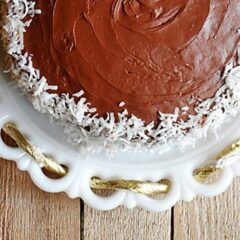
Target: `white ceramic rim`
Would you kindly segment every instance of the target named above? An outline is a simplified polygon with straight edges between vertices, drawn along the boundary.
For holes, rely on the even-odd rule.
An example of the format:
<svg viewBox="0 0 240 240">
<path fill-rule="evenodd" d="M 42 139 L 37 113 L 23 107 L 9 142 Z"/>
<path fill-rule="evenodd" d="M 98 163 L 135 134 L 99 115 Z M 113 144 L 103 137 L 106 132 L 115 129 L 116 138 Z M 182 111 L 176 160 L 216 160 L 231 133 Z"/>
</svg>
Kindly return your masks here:
<svg viewBox="0 0 240 240">
<path fill-rule="evenodd" d="M 37 163 L 21 150 L 8 147 L 0 138 L 0 156 L 6 159 L 10 159 L 16 162 L 19 169 L 23 171 L 27 171 L 36 185 L 41 189 L 48 192 L 66 192 L 70 198 L 81 197 L 87 204 L 96 209 L 101 210 L 110 210 L 120 205 L 124 205 L 128 208 L 139 206 L 151 211 L 159 212 L 171 208 L 178 200 L 191 201 L 196 195 L 209 196 L 217 195 L 225 191 L 231 183 L 233 178 L 240 175 L 240 162 L 226 168 L 218 181 L 210 185 L 199 184 L 192 175 L 193 170 L 201 166 L 222 150 L 227 145 L 240 138 L 240 130 L 238 126 L 240 119 L 240 115 L 223 125 L 219 132 L 219 137 L 209 135 L 207 139 L 199 143 L 197 149 L 187 149 L 185 153 L 181 153 L 173 149 L 163 154 L 154 153 L 150 154 L 145 152 L 121 152 L 110 158 L 103 153 L 98 155 L 82 154 L 73 146 L 63 140 L 64 136 L 61 128 L 50 123 L 44 115 L 35 111 L 32 106 L 19 91 L 10 84 L 6 75 L 2 73 L 3 69 L 1 62 L 0 75 L 0 129 L 6 122 L 13 122 L 29 139 L 32 143 L 36 145 L 45 153 L 52 156 L 61 163 L 67 165 L 70 169 L 68 175 L 58 180 L 50 179 L 44 175 Z M 90 185 L 90 178 L 96 176 L 106 179 L 118 179 L 150 181 L 156 182 L 161 179 L 166 178 L 170 180 L 172 184 L 170 192 L 162 199 L 154 199 L 150 197 L 125 190 L 119 190 L 112 195 L 107 197 L 101 197 L 92 192 Z"/>
</svg>

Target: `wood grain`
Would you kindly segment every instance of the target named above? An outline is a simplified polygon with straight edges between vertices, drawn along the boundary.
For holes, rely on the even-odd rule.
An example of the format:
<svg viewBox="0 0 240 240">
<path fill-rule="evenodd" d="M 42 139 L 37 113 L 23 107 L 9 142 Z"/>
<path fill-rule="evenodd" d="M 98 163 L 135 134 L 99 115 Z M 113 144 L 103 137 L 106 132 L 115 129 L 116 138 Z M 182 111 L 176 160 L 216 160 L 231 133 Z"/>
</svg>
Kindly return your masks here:
<svg viewBox="0 0 240 240">
<path fill-rule="evenodd" d="M 1 159 L 0 162 L 0 239 L 3 240 L 51 240 L 67 240 L 71 235 L 71 239 L 80 239 L 80 207 L 79 200 L 69 200 L 65 194 L 53 194 L 45 193 L 35 187 L 28 174 L 18 171 L 15 163 L 5 161 Z"/>
<path fill-rule="evenodd" d="M 166 240 L 170 239 L 171 231 L 171 211 L 167 211 L 159 214 L 155 213 L 151 213 L 139 208 L 132 210 L 127 210 L 126 208 L 120 207 L 112 211 L 108 212 L 100 212 L 96 211 L 85 205 L 84 218 L 84 239 L 99 240 L 162 240 Z"/>
<path fill-rule="evenodd" d="M 174 209 L 174 224 L 171 230 L 171 210 L 160 214 L 151 213 L 141 209 L 128 210 L 122 207 L 109 212 L 99 212 L 84 205 L 84 215 L 80 216 L 80 200 L 69 200 L 65 194 L 52 194 L 44 193 L 35 187 L 26 173 L 19 172 L 14 163 L 8 162 L 0 159 L 0 240 L 30 240 L 67 239 L 76 240 L 80 239 L 93 240 L 135 239 L 139 240 L 143 239 L 150 240 L 152 239 L 163 240 L 171 239 L 182 240 L 236 240 L 240 239 L 240 206 L 239 202 L 240 194 L 239 190 L 240 184 L 240 179 L 236 179 L 233 185 L 227 192 L 220 196 L 213 198 L 199 198 L 189 203 L 181 202 L 176 205 Z M 84 235 L 80 236 L 80 225 L 81 217 L 83 220 L 83 231 Z"/>
<path fill-rule="evenodd" d="M 240 239 L 240 190 L 240 179 L 236 178 L 230 189 L 223 194 L 217 197 L 211 198 L 207 198 L 199 197 L 195 200 L 189 203 L 181 202 L 176 205 L 174 209 L 174 239 L 179 240 L 193 239 L 210 240 L 236 240 Z"/>
</svg>

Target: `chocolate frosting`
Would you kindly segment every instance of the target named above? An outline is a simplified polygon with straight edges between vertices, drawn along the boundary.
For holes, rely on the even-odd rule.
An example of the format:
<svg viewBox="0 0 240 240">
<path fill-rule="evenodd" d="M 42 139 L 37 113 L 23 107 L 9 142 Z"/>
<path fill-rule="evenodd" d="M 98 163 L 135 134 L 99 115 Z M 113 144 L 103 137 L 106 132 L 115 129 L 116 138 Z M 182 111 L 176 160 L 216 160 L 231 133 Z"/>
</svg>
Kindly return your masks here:
<svg viewBox="0 0 240 240">
<path fill-rule="evenodd" d="M 57 92 L 73 94 L 83 89 L 86 97 L 93 107 L 96 107 L 99 115 L 103 115 L 107 112 L 118 112 L 124 109 L 118 105 L 123 101 L 130 114 L 134 114 L 147 122 L 156 120 L 158 111 L 172 113 L 176 107 L 190 106 L 190 101 L 194 106 L 194 99 L 205 99 L 213 96 L 223 83 L 221 76 L 224 67 L 234 54 L 239 38 L 237 31 L 240 26 L 240 0 L 234 0 L 36 0 L 37 8 L 41 9 L 42 13 L 34 17 L 33 21 L 25 35 L 25 50 L 32 54 L 34 66 L 40 70 L 42 75 L 46 77 L 49 84 L 58 85 Z"/>
</svg>

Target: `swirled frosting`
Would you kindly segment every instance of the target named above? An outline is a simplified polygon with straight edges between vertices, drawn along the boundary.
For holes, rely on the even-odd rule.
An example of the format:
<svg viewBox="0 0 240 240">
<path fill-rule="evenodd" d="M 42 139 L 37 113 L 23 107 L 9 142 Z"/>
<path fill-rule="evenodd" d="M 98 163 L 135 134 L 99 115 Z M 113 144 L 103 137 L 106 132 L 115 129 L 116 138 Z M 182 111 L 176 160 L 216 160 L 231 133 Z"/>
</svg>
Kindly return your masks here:
<svg viewBox="0 0 240 240">
<path fill-rule="evenodd" d="M 122 110 L 118 103 L 123 102 L 130 113 L 148 122 L 156 120 L 158 112 L 172 113 L 176 107 L 194 106 L 194 99 L 206 99 L 213 96 L 223 83 L 221 75 L 225 65 L 232 59 L 239 40 L 238 29 L 240 25 L 240 0 L 234 0 L 36 0 L 37 8 L 41 9 L 42 13 L 35 16 L 31 25 L 24 36 L 25 50 L 32 54 L 34 66 L 40 70 L 42 75 L 46 77 L 49 84 L 57 85 L 59 94 L 65 92 L 72 94 L 83 89 L 86 97 L 93 107 L 96 107 L 99 115 L 103 115 L 108 112 L 116 113 Z"/>
</svg>

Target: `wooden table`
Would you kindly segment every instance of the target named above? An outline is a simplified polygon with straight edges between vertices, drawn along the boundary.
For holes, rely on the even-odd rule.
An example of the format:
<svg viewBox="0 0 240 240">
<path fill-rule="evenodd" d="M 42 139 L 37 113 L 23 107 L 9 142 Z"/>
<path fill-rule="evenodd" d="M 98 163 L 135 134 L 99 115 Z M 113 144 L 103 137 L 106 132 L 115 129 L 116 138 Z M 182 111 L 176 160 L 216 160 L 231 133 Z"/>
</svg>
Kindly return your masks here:
<svg viewBox="0 0 240 240">
<path fill-rule="evenodd" d="M 73 240 L 78 239 L 83 240 L 113 240 L 129 240 L 165 240 L 169 239 L 198 240 L 221 240 L 225 239 L 230 240 L 240 239 L 240 193 L 239 189 L 240 183 L 240 179 L 236 179 L 229 190 L 221 196 L 213 198 L 198 198 L 190 203 L 179 202 L 175 207 L 170 210 L 163 213 L 151 213 L 141 209 L 128 210 L 122 207 L 109 212 L 99 212 L 92 209 L 78 199 L 72 200 L 67 197 L 64 193 L 56 194 L 45 193 L 38 189 L 31 181 L 27 173 L 23 173 L 18 171 L 15 163 L 5 161 L 0 159 L 0 240 L 7 240 Z"/>
</svg>

